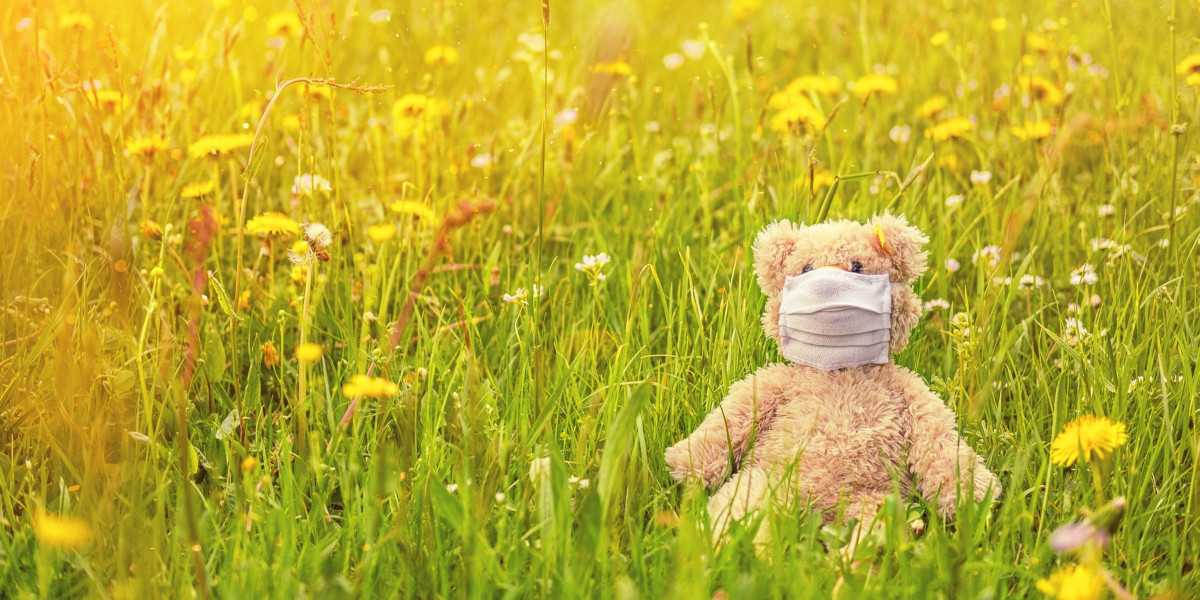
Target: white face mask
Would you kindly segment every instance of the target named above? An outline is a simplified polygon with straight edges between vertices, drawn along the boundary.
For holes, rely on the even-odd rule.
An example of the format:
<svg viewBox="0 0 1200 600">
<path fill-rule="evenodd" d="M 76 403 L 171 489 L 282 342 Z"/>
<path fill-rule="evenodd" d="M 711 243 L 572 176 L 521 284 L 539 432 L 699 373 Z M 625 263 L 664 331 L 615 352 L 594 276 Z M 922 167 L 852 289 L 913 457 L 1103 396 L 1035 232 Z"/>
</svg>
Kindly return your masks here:
<svg viewBox="0 0 1200 600">
<path fill-rule="evenodd" d="M 888 274 L 873 275 L 822 269 L 786 278 L 779 313 L 780 350 L 784 357 L 794 362 L 826 370 L 888 362 L 891 321 L 891 283 Z"/>
</svg>

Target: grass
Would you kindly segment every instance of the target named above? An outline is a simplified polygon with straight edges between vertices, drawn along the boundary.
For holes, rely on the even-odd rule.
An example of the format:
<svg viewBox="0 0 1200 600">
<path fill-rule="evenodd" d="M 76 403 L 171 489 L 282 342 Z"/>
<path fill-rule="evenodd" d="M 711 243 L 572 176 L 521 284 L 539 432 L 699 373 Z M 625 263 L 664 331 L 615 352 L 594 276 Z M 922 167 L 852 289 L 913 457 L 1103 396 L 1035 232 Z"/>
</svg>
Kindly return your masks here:
<svg viewBox="0 0 1200 600">
<path fill-rule="evenodd" d="M 848 533 L 802 513 L 771 519 L 773 545 L 760 555 L 742 529 L 718 550 L 708 541 L 705 491 L 672 482 L 661 452 L 694 428 L 734 381 L 779 356 L 758 323 L 765 300 L 753 280 L 748 243 L 774 219 L 865 218 L 890 207 L 928 232 L 932 271 L 917 284 L 924 301 L 938 299 L 897 361 L 924 375 L 958 415 L 961 431 L 1003 481 L 1006 494 L 994 509 L 967 505 L 947 524 L 919 497 L 892 499 L 871 566 L 844 573 L 852 597 L 1036 597 L 1035 582 L 1076 559 L 1057 555 L 1046 544 L 1051 531 L 1119 494 L 1129 505 L 1102 563 L 1135 597 L 1185 597 L 1200 592 L 1200 480 L 1197 476 L 1197 156 L 1191 133 L 1198 97 L 1176 66 L 1195 49 L 1196 7 L 1137 3 L 809 2 L 712 4 L 553 2 L 547 31 L 539 4 L 191 2 L 60 5 L 17 0 L 0 7 L 0 236 L 11 244 L 0 271 L 0 597 L 828 597 L 844 567 L 835 551 Z M 1127 424 L 1129 437 L 1096 487 L 1088 468 L 1051 465 L 1049 444 L 1070 419 L 1091 413 Z M 239 222 L 270 210 L 332 230 L 331 260 L 295 270 L 284 255 L 299 236 L 238 236 Z M 802 94 L 819 116 L 779 132 L 769 97 L 809 73 L 838 77 L 839 92 Z M 193 156 L 188 147 L 206 134 L 254 133 L 279 82 L 299 76 L 360 88 L 297 84 L 281 91 L 260 129 L 261 160 L 242 143 L 223 157 Z M 398 394 L 353 401 L 342 385 L 368 371 L 399 385 Z M 897 89 L 860 98 L 846 85 L 877 69 L 893 76 Z M 603 251 L 613 258 L 596 284 L 573 264 Z M 971 119 L 964 135 L 940 140 L 926 135 L 957 116 Z M 302 338 L 321 346 L 324 354 L 307 368 L 292 356 Z M 170 147 L 140 157 L 127 143 L 161 135 Z M 300 174 L 325 177 L 330 191 L 291 192 Z M 1051 129 L 1043 139 L 1023 139 L 1012 129 L 1043 120 Z M 546 294 L 510 304 L 502 296 L 538 284 Z M 919 117 L 918 106 L 938 94 L 947 101 L 940 113 Z M 1073 271 L 1093 265 L 1096 282 L 1072 284 Z M 1023 102 L 1035 74 L 1051 86 Z M 185 187 L 212 181 L 210 193 L 186 198 Z M 997 245 L 996 265 L 975 253 Z"/>
</svg>

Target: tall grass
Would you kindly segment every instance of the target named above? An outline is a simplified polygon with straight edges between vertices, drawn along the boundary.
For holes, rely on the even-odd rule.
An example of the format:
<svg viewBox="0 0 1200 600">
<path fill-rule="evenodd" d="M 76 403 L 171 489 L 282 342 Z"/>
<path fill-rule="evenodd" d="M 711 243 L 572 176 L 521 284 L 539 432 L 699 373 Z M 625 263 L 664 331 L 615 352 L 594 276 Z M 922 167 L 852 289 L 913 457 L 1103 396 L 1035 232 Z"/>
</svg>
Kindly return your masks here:
<svg viewBox="0 0 1200 600">
<path fill-rule="evenodd" d="M 58 5 L 20 0 L 0 5 L 0 237 L 8 242 L 0 283 L 0 597 L 497 597 L 828 597 L 840 575 L 852 597 L 1023 597 L 1066 559 L 1046 546 L 1049 533 L 1109 496 L 1126 495 L 1129 506 L 1104 562 L 1135 596 L 1199 593 L 1200 481 L 1197 476 L 1197 153 L 1191 140 L 1198 96 L 1175 65 L 1195 50 L 1196 6 L 1141 3 L 804 2 L 715 4 L 554 2 L 548 48 L 540 6 L 484 3 L 88 2 Z M 917 284 L 924 301 L 938 299 L 896 361 L 923 374 L 955 411 L 965 436 L 1000 476 L 1007 492 L 994 509 L 965 504 L 952 524 L 916 496 L 891 499 L 870 566 L 847 571 L 835 551 L 849 531 L 802 513 L 771 519 L 772 546 L 758 553 L 743 529 L 718 550 L 708 539 L 705 491 L 669 480 L 661 451 L 693 429 L 736 379 L 779 357 L 760 329 L 764 299 L 751 274 L 749 242 L 772 219 L 864 218 L 890 207 L 928 232 L 932 271 Z M 1130 437 L 1098 493 L 1086 468 L 1051 465 L 1048 444 L 1071 418 L 1096 413 L 1127 424 Z M 237 236 L 241 220 L 272 210 L 334 231 L 331 260 L 299 272 L 284 256 L 296 237 Z M 805 96 L 829 121 L 780 133 L 769 96 L 809 73 L 839 77 L 840 92 Z M 269 102 L 275 103 L 261 127 L 262 162 L 246 181 L 247 147 L 219 159 L 189 154 L 189 145 L 208 133 L 254 133 Z M 353 399 L 341 386 L 366 371 L 400 384 L 396 397 Z M 38 511 L 80 519 L 64 526 L 91 539 L 57 543 L 34 526 Z M 861 98 L 847 87 L 868 70 L 894 76 L 898 91 Z M 296 85 L 276 96 L 278 83 L 297 76 L 380 87 L 375 94 Z M 1044 76 L 1065 94 L 1063 103 L 1023 98 L 1030 75 Z M 302 384 L 293 350 L 304 336 L 324 349 Z M 925 133 L 959 115 L 974 123 L 962 139 L 934 140 Z M 574 264 L 603 251 L 613 258 L 596 284 Z M 159 135 L 171 148 L 145 157 L 126 151 L 130 141 Z M 193 251 L 207 205 L 219 229 L 202 252 Z M 1042 119 L 1054 126 L 1046 139 L 1021 139 L 1012 129 Z M 292 193 L 295 176 L 320 174 L 331 190 Z M 917 106 L 938 94 L 948 101 L 939 115 L 918 116 Z M 545 292 L 511 304 L 502 298 L 536 282 Z M 396 237 L 373 239 L 369 225 L 396 223 Z M 1095 267 L 1095 283 L 1071 283 L 1084 263 Z M 210 181 L 212 192 L 186 198 L 187 186 Z M 212 276 L 233 291 L 223 310 Z M 685 40 L 690 54 L 668 69 Z M 304 30 L 282 29 L 289 13 Z"/>
</svg>

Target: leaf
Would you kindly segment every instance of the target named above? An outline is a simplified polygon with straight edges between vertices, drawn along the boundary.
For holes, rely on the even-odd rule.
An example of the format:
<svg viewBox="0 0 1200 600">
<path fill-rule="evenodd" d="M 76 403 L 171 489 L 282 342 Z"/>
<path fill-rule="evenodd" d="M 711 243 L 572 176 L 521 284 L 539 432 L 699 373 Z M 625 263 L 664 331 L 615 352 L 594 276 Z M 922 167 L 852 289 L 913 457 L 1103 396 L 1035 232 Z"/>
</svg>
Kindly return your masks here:
<svg viewBox="0 0 1200 600">
<path fill-rule="evenodd" d="M 121 369 L 109 380 L 110 388 L 113 394 L 124 394 L 133 389 L 137 382 L 137 377 L 131 370 L 125 369 Z"/>
<path fill-rule="evenodd" d="M 222 440 L 231 435 L 239 423 L 240 421 L 238 409 L 234 408 L 225 418 L 216 432 L 215 436 L 217 440 Z"/>
<path fill-rule="evenodd" d="M 242 181 L 247 182 L 256 176 L 262 165 L 266 154 L 266 145 L 267 139 L 264 135 L 264 137 L 251 145 L 251 156 L 246 166 L 241 175 Z"/>
<path fill-rule="evenodd" d="M 237 314 L 225 288 L 219 279 L 215 271 L 209 271 L 208 275 L 215 288 L 219 305 L 225 314 L 239 321 L 244 319 Z"/>
<path fill-rule="evenodd" d="M 215 328 L 210 327 L 205 329 L 204 344 L 204 364 L 206 373 L 211 381 L 218 381 L 222 379 L 225 372 L 226 354 L 220 335 L 216 332 Z"/>
<path fill-rule="evenodd" d="M 616 489 L 626 457 L 633 446 L 633 439 L 637 426 L 637 421 L 650 396 L 649 386 L 643 382 L 632 394 L 610 425 L 600 463 L 598 478 L 598 491 L 603 509 L 607 512 Z"/>
</svg>

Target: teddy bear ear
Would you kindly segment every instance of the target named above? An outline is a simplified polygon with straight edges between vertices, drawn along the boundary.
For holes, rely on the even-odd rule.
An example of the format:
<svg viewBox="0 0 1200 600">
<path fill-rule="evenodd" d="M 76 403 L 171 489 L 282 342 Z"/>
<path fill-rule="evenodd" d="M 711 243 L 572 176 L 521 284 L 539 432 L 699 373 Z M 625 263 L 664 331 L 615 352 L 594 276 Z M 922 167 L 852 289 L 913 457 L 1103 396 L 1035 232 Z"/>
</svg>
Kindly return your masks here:
<svg viewBox="0 0 1200 600">
<path fill-rule="evenodd" d="M 877 250 L 890 258 L 894 270 L 905 281 L 911 282 L 921 276 L 928 268 L 928 254 L 923 247 L 930 239 L 916 227 L 909 225 L 905 217 L 886 213 L 871 218 L 866 224 L 874 233 Z"/>
<path fill-rule="evenodd" d="M 752 249 L 758 283 L 765 294 L 772 296 L 781 290 L 787 277 L 784 267 L 788 258 L 795 250 L 800 233 L 799 226 L 785 219 L 771 223 L 762 230 L 757 236 Z"/>
</svg>

